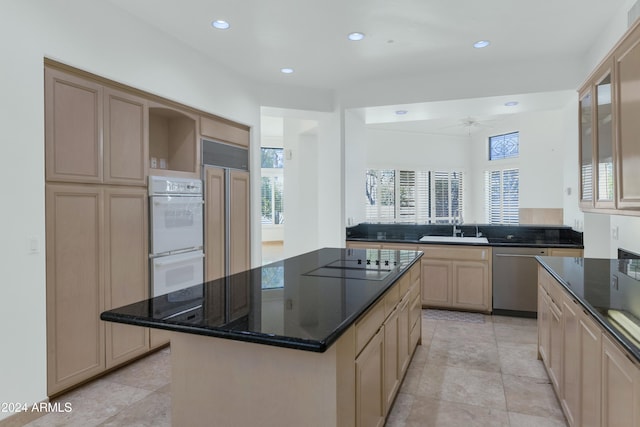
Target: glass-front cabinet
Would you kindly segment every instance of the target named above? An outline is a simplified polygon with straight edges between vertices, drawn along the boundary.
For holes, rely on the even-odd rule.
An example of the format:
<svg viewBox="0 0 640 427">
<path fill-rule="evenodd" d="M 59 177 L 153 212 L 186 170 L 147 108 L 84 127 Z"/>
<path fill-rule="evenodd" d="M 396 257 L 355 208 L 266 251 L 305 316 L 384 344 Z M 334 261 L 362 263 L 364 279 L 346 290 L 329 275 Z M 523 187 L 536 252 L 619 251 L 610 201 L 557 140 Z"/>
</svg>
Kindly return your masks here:
<svg viewBox="0 0 640 427">
<path fill-rule="evenodd" d="M 579 180 L 580 192 L 580 206 L 583 210 L 590 211 L 598 209 L 608 209 L 612 210 L 616 208 L 615 140 L 616 133 L 615 118 L 615 97 L 612 61 L 607 61 L 602 64 L 583 87 L 580 92 L 579 103 L 579 140 L 580 170 Z"/>
<path fill-rule="evenodd" d="M 579 139 L 580 173 L 579 177 L 580 205 L 583 208 L 593 208 L 593 177 L 593 142 L 594 138 L 593 125 L 593 113 L 592 90 L 591 86 L 587 86 L 580 94 L 579 107 L 579 121 L 580 125 L 579 132 Z"/>
<path fill-rule="evenodd" d="M 612 89 L 612 76 L 611 69 L 609 67 L 603 77 L 598 80 L 595 86 L 596 114 L 596 142 L 594 146 L 595 158 L 597 169 L 595 170 L 596 176 L 597 187 L 595 187 L 595 207 L 600 208 L 615 208 L 614 139 L 613 106 L 612 98 L 613 94 Z"/>
</svg>

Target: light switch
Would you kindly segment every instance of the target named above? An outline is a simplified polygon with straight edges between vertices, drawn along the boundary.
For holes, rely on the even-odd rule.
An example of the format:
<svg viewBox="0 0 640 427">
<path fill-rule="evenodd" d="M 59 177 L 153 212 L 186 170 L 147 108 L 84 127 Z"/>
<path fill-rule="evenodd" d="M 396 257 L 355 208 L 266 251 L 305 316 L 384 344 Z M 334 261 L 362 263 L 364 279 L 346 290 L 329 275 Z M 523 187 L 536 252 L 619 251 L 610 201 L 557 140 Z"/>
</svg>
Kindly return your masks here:
<svg viewBox="0 0 640 427">
<path fill-rule="evenodd" d="M 28 253 L 32 254 L 36 254 L 40 252 L 39 245 L 39 241 L 37 237 L 30 237 L 28 240 Z"/>
</svg>

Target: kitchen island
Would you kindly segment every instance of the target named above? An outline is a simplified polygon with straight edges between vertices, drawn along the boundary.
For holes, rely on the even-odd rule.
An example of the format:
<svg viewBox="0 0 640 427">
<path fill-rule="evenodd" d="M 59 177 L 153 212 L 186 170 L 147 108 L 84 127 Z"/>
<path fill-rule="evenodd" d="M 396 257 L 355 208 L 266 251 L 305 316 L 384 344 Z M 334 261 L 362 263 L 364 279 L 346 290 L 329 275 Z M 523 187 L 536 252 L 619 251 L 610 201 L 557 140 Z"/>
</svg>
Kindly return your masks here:
<svg viewBox="0 0 640 427">
<path fill-rule="evenodd" d="M 414 350 L 421 337 L 420 306 L 420 252 L 412 251 L 326 248 L 102 313 L 103 320 L 171 331 L 172 397 L 172 425 L 314 425 L 329 426 L 382 425 L 405 373 Z"/>
</svg>

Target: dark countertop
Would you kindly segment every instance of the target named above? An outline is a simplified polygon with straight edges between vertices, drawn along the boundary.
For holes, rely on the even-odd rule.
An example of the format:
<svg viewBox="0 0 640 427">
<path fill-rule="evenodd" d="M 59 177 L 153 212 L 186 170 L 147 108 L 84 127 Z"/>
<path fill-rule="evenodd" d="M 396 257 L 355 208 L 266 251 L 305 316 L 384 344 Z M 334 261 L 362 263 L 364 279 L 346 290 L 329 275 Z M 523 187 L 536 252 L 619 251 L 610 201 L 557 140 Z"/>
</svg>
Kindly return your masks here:
<svg viewBox="0 0 640 427">
<path fill-rule="evenodd" d="M 422 252 L 407 251 L 325 248 L 171 293 L 103 312 L 100 319 L 107 321 L 284 347 L 317 352 L 323 352 L 371 306 L 422 256 Z M 343 270 L 340 266 L 350 267 Z"/>
<path fill-rule="evenodd" d="M 610 317 L 609 310 L 616 310 L 623 313 L 636 321 L 640 322 L 640 260 L 555 257 L 538 257 L 537 260 L 596 320 L 603 327 L 632 355 L 640 362 L 640 336 L 633 337 L 619 324 Z"/>
<path fill-rule="evenodd" d="M 453 242 L 423 242 L 419 240 L 424 236 L 452 236 L 453 225 L 449 224 L 375 223 L 362 223 L 346 229 L 346 241 L 355 241 L 385 243 L 428 244 L 444 245 L 468 245 L 502 247 L 517 247 L 584 248 L 582 233 L 578 232 L 567 226 L 470 224 L 456 225 L 456 227 L 462 231 L 464 236 L 474 237 L 479 232 L 482 236 L 487 238 L 488 243 Z"/>
</svg>

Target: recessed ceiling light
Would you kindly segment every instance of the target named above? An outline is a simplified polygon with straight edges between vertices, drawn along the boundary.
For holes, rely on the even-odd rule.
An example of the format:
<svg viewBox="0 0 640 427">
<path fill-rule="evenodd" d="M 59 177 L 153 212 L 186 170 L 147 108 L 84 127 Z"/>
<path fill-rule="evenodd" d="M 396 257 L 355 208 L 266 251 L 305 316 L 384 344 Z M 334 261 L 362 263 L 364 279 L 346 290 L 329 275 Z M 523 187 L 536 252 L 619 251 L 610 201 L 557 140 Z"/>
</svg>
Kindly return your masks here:
<svg viewBox="0 0 640 427">
<path fill-rule="evenodd" d="M 478 49 L 483 48 L 484 48 L 490 45 L 490 41 L 486 40 L 482 40 L 475 42 L 473 45 L 473 47 Z"/>
<path fill-rule="evenodd" d="M 225 30 L 230 28 L 230 23 L 224 20 L 213 20 L 211 24 L 214 28 L 218 29 Z"/>
<path fill-rule="evenodd" d="M 406 110 L 398 110 L 394 112 L 396 113 L 394 114 L 399 115 L 405 115 L 409 112 Z"/>
<path fill-rule="evenodd" d="M 510 101 L 505 103 L 504 102 L 504 106 L 511 107 L 516 106 L 520 103 L 517 101 Z"/>
<path fill-rule="evenodd" d="M 365 36 L 363 33 L 359 32 L 353 32 L 349 34 L 348 35 L 348 39 L 352 41 L 357 41 L 362 40 Z"/>
<path fill-rule="evenodd" d="M 290 74 L 294 72 L 293 68 L 281 68 L 280 71 L 285 74 Z"/>
</svg>

